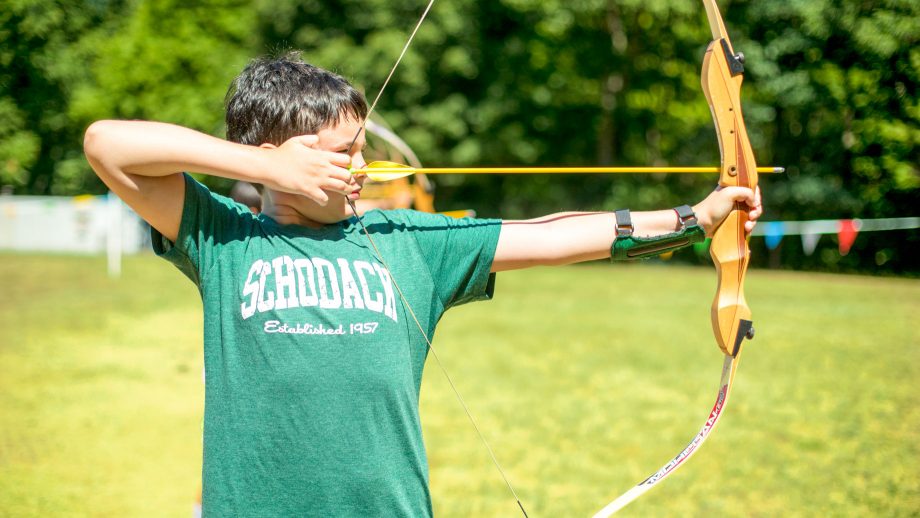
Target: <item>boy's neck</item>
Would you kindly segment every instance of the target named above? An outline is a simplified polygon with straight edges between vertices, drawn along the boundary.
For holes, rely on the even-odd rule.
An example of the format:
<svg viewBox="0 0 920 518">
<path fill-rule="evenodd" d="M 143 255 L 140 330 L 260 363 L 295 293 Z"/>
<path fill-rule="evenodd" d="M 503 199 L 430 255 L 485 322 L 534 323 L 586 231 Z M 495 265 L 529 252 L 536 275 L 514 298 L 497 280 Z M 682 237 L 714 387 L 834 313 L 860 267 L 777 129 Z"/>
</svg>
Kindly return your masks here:
<svg viewBox="0 0 920 518">
<path fill-rule="evenodd" d="M 277 200 L 271 191 L 266 189 L 262 197 L 262 214 L 266 215 L 282 225 L 298 225 L 314 229 L 318 229 L 326 225 L 311 219 L 298 210 L 294 203 L 290 203 L 287 196 L 280 196 L 281 200 Z"/>
</svg>

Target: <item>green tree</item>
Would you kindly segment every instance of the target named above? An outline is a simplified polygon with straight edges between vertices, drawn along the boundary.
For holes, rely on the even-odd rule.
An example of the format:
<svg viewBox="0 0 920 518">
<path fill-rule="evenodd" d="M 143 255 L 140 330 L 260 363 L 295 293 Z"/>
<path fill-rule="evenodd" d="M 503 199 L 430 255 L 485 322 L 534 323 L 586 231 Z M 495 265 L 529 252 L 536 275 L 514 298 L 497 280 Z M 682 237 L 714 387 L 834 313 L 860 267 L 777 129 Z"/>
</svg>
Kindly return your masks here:
<svg viewBox="0 0 920 518">
<path fill-rule="evenodd" d="M 710 34 L 699 0 L 502 0 L 456 0 L 437 2 L 376 109 L 414 147 L 424 162 L 434 165 L 523 165 L 540 164 L 691 165 L 716 164 L 718 151 L 710 114 L 699 84 L 700 63 Z M 222 134 L 222 102 L 228 83 L 251 56 L 293 48 L 303 49 L 306 60 L 343 74 L 374 98 L 425 4 L 417 0 L 271 0 L 193 3 L 165 0 L 147 2 L 8 0 L 0 16 L 0 179 L 21 192 L 71 194 L 104 190 L 82 157 L 81 138 L 87 123 L 100 118 L 142 118 L 175 122 L 217 135 Z M 787 166 L 787 175 L 764 177 L 768 220 L 915 215 L 920 203 L 918 73 L 920 69 L 920 4 L 906 0 L 856 1 L 721 0 L 720 5 L 735 47 L 747 55 L 743 102 L 749 132 L 760 163 Z M 700 197 L 711 188 L 714 177 L 677 176 L 439 177 L 438 200 L 440 207 L 470 207 L 485 215 L 519 217 L 563 209 L 643 208 L 679 204 Z M 910 254 L 920 239 L 915 233 L 880 233 L 858 240 L 853 253 L 841 260 L 830 239 L 815 257 L 805 257 L 799 247 L 785 246 L 780 252 L 783 265 L 841 270 L 919 271 Z"/>
<path fill-rule="evenodd" d="M 142 118 L 173 122 L 218 135 L 222 130 L 222 99 L 230 80 L 252 54 L 253 24 L 250 5 L 241 3 L 203 5 L 168 0 L 132 3 L 112 1 L 93 2 L 34 0 L 14 0 L 0 14 L 0 59 L 4 65 L 0 86 L 0 182 L 35 194 L 71 194 L 103 190 L 82 156 L 82 132 L 89 123 L 99 118 Z"/>
<path fill-rule="evenodd" d="M 716 163 L 718 152 L 711 120 L 699 83 L 700 62 L 709 35 L 701 5 L 691 0 L 677 2 L 658 0 L 578 3 L 534 0 L 495 2 L 462 0 L 436 4 L 377 108 L 427 162 L 446 165 L 623 164 Z M 424 5 L 417 2 L 343 1 L 332 3 L 282 1 L 260 10 L 264 45 L 283 40 L 305 50 L 308 60 L 344 73 L 375 95 Z M 675 198 L 713 182 L 692 179 L 583 177 L 553 178 L 439 177 L 439 195 L 455 198 L 464 205 L 483 210 L 501 207 L 503 216 L 514 217 L 562 207 L 599 208 L 638 194 L 645 205 Z"/>
<path fill-rule="evenodd" d="M 88 79 L 75 88 L 69 110 L 72 119 L 82 129 L 95 119 L 106 118 L 149 119 L 179 124 L 218 136 L 223 133 L 223 99 L 230 81 L 252 55 L 253 25 L 250 5 L 243 3 L 191 3 L 174 0 L 160 0 L 156 2 L 140 2 L 126 7 L 123 12 L 85 34 L 74 51 L 87 69 Z"/>
<path fill-rule="evenodd" d="M 107 6 L 118 9 L 118 4 L 63 2 L 44 0 L 8 0 L 0 12 L 0 127 L 0 183 L 33 193 L 51 193 L 57 178 L 71 177 L 82 168 L 74 166 L 74 161 L 82 160 L 79 147 L 74 145 L 80 132 L 67 117 L 74 76 L 79 74 L 79 64 L 70 60 L 70 52 L 77 39 L 106 16 Z"/>
<path fill-rule="evenodd" d="M 749 29 L 749 59 L 764 103 L 777 108 L 775 143 L 777 161 L 789 167 L 785 182 L 770 183 L 771 214 L 780 219 L 797 219 L 851 217 L 888 217 L 916 215 L 920 202 L 920 109 L 917 96 L 920 83 L 920 4 L 911 1 L 849 2 L 816 1 L 791 3 L 779 0 L 746 3 L 741 12 L 746 19 L 754 20 Z M 920 245 L 920 236 L 915 232 L 883 232 L 859 238 L 852 254 L 842 259 L 833 248 L 832 240 L 825 240 L 828 246 L 811 258 L 804 257 L 799 247 L 787 247 L 783 252 L 785 264 L 835 270 L 873 270 L 882 265 L 890 271 L 919 271 L 912 252 Z"/>
</svg>

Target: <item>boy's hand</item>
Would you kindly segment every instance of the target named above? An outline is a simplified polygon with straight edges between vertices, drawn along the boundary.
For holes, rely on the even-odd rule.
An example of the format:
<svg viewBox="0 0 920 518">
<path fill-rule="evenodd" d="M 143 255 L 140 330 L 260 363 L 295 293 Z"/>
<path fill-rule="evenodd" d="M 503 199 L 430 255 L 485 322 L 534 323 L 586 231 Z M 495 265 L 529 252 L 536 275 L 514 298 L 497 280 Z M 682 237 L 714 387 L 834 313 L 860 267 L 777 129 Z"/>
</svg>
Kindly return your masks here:
<svg viewBox="0 0 920 518">
<path fill-rule="evenodd" d="M 748 206 L 748 220 L 745 224 L 745 231 L 749 235 L 753 229 L 757 220 L 763 213 L 761 201 L 761 195 L 759 187 L 755 191 L 742 187 L 719 187 L 693 208 L 700 224 L 704 229 L 707 237 L 711 237 L 716 230 L 733 209 L 736 202 L 745 202 Z"/>
<path fill-rule="evenodd" d="M 346 154 L 314 149 L 319 139 L 316 135 L 304 135 L 291 138 L 278 147 L 264 144 L 263 148 L 270 150 L 271 158 L 264 174 L 265 179 L 262 183 L 272 189 L 284 192 L 306 196 L 321 206 L 325 206 L 329 200 L 328 191 L 347 195 L 360 187 L 353 181 L 351 173 L 347 169 L 351 163 L 351 157 Z"/>
</svg>

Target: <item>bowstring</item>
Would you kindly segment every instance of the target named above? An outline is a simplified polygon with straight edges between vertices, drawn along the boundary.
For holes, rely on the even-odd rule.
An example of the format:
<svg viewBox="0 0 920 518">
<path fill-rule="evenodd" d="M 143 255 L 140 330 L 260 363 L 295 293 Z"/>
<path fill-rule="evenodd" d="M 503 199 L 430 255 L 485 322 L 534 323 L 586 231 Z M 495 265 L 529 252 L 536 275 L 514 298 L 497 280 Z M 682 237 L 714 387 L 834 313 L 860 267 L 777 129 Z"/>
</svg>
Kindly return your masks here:
<svg viewBox="0 0 920 518">
<path fill-rule="evenodd" d="M 492 461 L 518 505 L 524 517 L 528 518 L 528 514 L 503 468 L 481 430 L 448 372 L 441 361 L 428 335 L 400 287 L 391 269 L 370 234 L 357 210 L 353 200 L 346 197 L 348 203 L 365 236 L 373 249 L 377 258 L 389 272 L 391 280 L 399 296 L 406 311 L 411 317 L 417 327 L 437 365 L 444 376 L 474 429 L 487 451 Z M 348 149 L 352 149 L 365 128 L 366 123 L 376 106 L 423 22 L 432 8 L 435 0 L 430 0 L 415 26 L 395 63 L 390 70 L 353 139 Z"/>
<path fill-rule="evenodd" d="M 492 461 L 514 498 L 525 518 L 528 518 L 528 514 L 493 450 L 480 428 L 444 365 L 440 359 L 428 335 L 400 287 L 391 269 L 381 253 L 375 242 L 371 237 L 367 228 L 358 214 L 353 201 L 349 199 L 348 202 L 362 230 L 372 247 L 377 258 L 383 265 L 389 273 L 392 282 L 403 303 L 404 307 L 416 325 L 438 367 L 446 379 L 454 394 L 464 411 L 467 417 L 487 451 Z"/>
</svg>

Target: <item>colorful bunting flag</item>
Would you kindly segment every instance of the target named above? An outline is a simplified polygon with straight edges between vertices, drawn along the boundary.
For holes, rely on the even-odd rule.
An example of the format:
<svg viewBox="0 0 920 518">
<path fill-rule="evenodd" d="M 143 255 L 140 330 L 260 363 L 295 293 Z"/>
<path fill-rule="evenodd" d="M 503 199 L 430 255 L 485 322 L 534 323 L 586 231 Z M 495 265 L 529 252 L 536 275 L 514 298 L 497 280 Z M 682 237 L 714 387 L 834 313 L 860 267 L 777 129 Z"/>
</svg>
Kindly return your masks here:
<svg viewBox="0 0 920 518">
<path fill-rule="evenodd" d="M 785 234 L 785 223 L 781 221 L 765 222 L 765 243 L 769 250 L 772 250 L 778 247 Z"/>
<path fill-rule="evenodd" d="M 848 254 L 851 248 L 854 243 L 862 223 L 858 220 L 848 220 L 840 220 L 838 233 L 839 247 L 840 254 L 844 256 Z"/>
<path fill-rule="evenodd" d="M 816 233 L 807 233 L 803 232 L 801 235 L 802 244 L 804 252 L 807 256 L 811 256 L 814 252 L 822 234 Z"/>
</svg>

